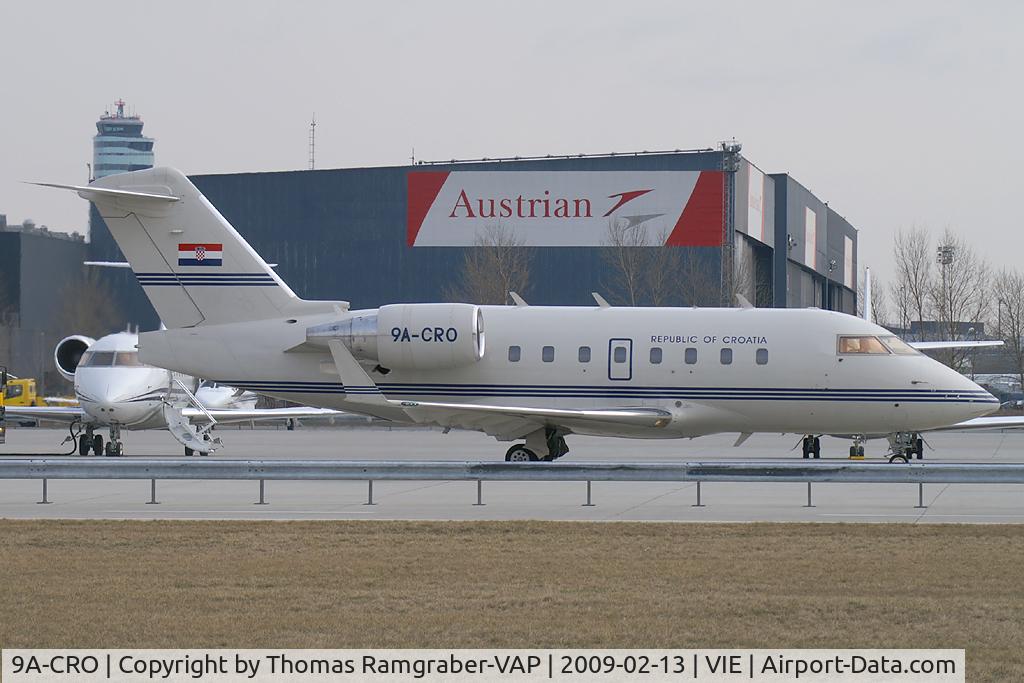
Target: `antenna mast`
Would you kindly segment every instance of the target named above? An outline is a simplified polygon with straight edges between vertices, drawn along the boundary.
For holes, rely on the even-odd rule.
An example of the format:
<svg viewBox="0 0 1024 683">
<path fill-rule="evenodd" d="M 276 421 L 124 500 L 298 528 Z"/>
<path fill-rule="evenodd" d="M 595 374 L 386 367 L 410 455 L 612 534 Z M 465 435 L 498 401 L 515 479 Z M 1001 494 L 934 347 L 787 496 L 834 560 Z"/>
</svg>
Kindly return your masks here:
<svg viewBox="0 0 1024 683">
<path fill-rule="evenodd" d="M 314 112 L 309 129 L 309 157 L 308 161 L 309 165 L 309 170 L 315 170 L 315 130 L 316 124 Z"/>
</svg>

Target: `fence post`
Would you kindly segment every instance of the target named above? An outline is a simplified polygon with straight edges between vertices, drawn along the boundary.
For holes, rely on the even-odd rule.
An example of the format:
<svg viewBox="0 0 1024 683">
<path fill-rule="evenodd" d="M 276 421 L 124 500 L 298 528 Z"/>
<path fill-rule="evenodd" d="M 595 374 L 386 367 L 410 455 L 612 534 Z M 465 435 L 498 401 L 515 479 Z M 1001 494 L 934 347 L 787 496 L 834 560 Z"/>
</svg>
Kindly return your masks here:
<svg viewBox="0 0 1024 683">
<path fill-rule="evenodd" d="M 811 482 L 807 482 L 807 504 L 802 507 L 809 508 L 815 507 L 812 502 L 812 486 Z"/>
<path fill-rule="evenodd" d="M 156 480 L 154 477 L 151 481 L 151 499 L 145 504 L 151 505 L 155 505 L 160 503 L 156 500 Z"/>
<path fill-rule="evenodd" d="M 47 495 L 48 492 L 47 487 L 48 482 L 46 478 L 42 478 L 42 500 L 38 501 L 37 504 L 51 504 L 51 501 L 48 500 Z"/>
<path fill-rule="evenodd" d="M 696 483 L 696 503 L 691 506 L 693 507 L 702 507 L 706 506 L 701 502 L 701 482 L 698 480 Z"/>
<path fill-rule="evenodd" d="M 370 506 L 375 505 L 373 498 L 373 480 L 368 480 L 368 497 L 367 502 L 363 504 Z"/>
<path fill-rule="evenodd" d="M 265 480 L 260 478 L 259 483 L 259 501 L 255 505 L 266 505 L 265 496 Z"/>
<path fill-rule="evenodd" d="M 477 501 L 472 505 L 477 506 L 482 506 L 486 505 L 482 501 L 482 480 L 477 479 L 476 483 L 477 493 Z"/>
<path fill-rule="evenodd" d="M 924 505 L 923 500 L 923 482 L 918 482 L 918 488 L 919 498 L 918 503 L 915 507 L 915 509 L 925 509 L 929 506 Z"/>
<path fill-rule="evenodd" d="M 583 506 L 585 507 L 594 506 L 592 502 L 591 491 L 591 483 L 590 479 L 586 482 L 587 486 L 587 493 L 586 502 Z"/>
</svg>

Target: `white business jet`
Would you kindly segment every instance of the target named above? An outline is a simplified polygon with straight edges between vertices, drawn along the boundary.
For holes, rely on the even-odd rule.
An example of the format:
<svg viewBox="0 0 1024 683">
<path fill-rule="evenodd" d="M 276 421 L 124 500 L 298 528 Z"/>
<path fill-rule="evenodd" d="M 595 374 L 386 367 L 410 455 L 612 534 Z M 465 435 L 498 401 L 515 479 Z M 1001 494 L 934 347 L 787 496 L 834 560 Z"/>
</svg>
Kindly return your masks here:
<svg viewBox="0 0 1024 683">
<path fill-rule="evenodd" d="M 256 421 L 282 421 L 313 417 L 338 417 L 344 414 L 333 410 L 310 408 L 255 409 L 255 393 L 209 383 L 196 389 L 197 381 L 191 376 L 144 364 L 139 360 L 138 335 L 125 332 L 104 336 L 97 341 L 79 334 L 65 338 L 55 346 L 54 361 L 60 374 L 73 383 L 78 406 L 7 407 L 8 419 L 29 418 L 69 423 L 77 442 L 78 454 L 85 456 L 92 452 L 96 455 L 118 456 L 123 454 L 121 430 L 167 429 L 184 447 L 186 455 L 207 454 L 220 446 L 221 442 L 209 433 L 215 424 Z M 109 429 L 107 444 L 96 430 Z"/>
<path fill-rule="evenodd" d="M 479 306 L 471 304 L 392 304 L 369 310 L 351 310 L 347 301 L 302 301 L 180 171 L 167 167 L 109 176 L 86 186 L 67 186 L 95 204 L 167 329 L 140 334 L 141 361 L 305 404 L 352 411 L 396 421 L 480 430 L 512 445 L 504 455 L 508 461 L 552 460 L 567 453 L 566 437 L 572 434 L 644 438 L 681 438 L 725 432 L 739 432 L 738 444 L 756 431 L 803 434 L 803 456 L 819 456 L 819 435 L 846 435 L 853 439 L 852 454 L 863 453 L 864 438 L 887 435 L 897 460 L 922 453 L 921 433 L 982 416 L 1000 407 L 997 400 L 975 383 L 907 345 L 885 329 L 858 317 L 816 309 L 629 308 L 608 306 L 599 296 L 594 307 L 515 306 Z"/>
</svg>

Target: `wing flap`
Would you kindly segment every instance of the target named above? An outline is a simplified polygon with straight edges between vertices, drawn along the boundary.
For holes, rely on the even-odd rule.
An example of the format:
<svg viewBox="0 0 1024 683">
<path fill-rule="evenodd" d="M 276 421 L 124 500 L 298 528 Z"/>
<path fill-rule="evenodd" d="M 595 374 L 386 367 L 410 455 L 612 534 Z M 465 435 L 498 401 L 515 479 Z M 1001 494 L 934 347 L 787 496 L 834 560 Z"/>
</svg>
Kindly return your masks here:
<svg viewBox="0 0 1024 683">
<path fill-rule="evenodd" d="M 490 435 L 516 439 L 544 426 L 559 426 L 571 428 L 575 425 L 586 427 L 605 427 L 660 428 L 668 425 L 672 415 L 666 411 L 654 408 L 634 407 L 599 409 L 565 409 L 467 404 L 419 402 L 411 401 L 389 401 L 399 407 L 417 423 L 429 423 L 447 427 L 482 430 Z"/>
</svg>

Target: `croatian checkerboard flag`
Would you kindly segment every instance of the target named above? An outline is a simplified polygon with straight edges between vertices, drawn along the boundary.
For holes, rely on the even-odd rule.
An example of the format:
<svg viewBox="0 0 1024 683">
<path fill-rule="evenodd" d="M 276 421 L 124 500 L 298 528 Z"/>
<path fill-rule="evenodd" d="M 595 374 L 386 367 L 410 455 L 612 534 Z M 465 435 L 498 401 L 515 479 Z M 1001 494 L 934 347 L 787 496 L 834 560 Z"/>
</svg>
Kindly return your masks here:
<svg viewBox="0 0 1024 683">
<path fill-rule="evenodd" d="M 221 266 L 223 253 L 222 243 L 179 243 L 178 248 L 178 266 Z"/>
</svg>

